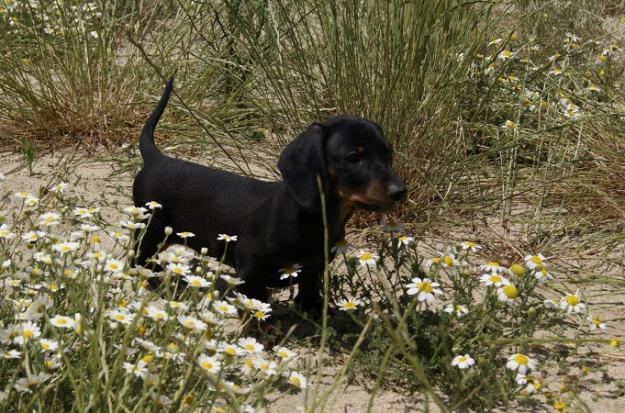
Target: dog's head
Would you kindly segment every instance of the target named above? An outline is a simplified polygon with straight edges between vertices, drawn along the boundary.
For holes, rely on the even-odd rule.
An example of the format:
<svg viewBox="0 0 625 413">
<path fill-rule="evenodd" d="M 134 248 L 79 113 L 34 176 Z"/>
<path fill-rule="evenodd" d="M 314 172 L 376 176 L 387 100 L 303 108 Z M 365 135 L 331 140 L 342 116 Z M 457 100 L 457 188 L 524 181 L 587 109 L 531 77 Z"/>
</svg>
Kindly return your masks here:
<svg viewBox="0 0 625 413">
<path fill-rule="evenodd" d="M 317 176 L 326 195 L 333 194 L 342 202 L 356 208 L 382 212 L 390 210 L 396 203 L 404 200 L 407 192 L 403 183 L 392 168 L 392 149 L 386 140 L 380 127 L 375 123 L 362 118 L 349 116 L 339 116 L 322 123 L 313 124 L 286 147 L 279 160 L 278 166 L 291 194 L 300 205 L 307 210 L 317 210 L 320 200 L 317 181 Z"/>
</svg>

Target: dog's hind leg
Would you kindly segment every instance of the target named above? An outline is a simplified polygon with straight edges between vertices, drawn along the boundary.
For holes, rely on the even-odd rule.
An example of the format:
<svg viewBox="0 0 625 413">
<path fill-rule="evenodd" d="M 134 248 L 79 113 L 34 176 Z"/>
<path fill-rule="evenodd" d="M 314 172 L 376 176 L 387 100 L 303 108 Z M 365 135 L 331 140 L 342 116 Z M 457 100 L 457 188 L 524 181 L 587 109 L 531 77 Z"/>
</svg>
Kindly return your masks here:
<svg viewBox="0 0 625 413">
<path fill-rule="evenodd" d="M 150 267 L 149 259 L 159 250 L 159 245 L 165 238 L 165 225 L 163 219 L 157 215 L 159 213 L 156 212 L 150 223 L 142 234 L 139 232 L 136 233 L 136 238 L 134 247 L 135 253 L 135 265 L 139 265 L 145 267 Z"/>
</svg>

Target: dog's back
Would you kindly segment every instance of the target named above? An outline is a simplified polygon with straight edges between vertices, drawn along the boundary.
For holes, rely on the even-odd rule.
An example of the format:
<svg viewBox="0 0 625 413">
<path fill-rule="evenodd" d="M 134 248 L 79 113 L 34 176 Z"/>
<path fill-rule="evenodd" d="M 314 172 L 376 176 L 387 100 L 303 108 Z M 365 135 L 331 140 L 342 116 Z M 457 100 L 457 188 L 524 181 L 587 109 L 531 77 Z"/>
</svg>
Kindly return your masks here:
<svg viewBox="0 0 625 413">
<path fill-rule="evenodd" d="M 167 104 L 173 85 L 173 77 L 168 83 L 158 104 L 146 122 L 140 137 L 140 150 L 144 163 L 142 170 L 137 174 L 133 184 L 133 199 L 136 206 L 140 207 L 153 200 L 164 206 L 162 210 L 155 211 L 145 236 L 145 241 L 139 258 L 140 262 L 155 252 L 149 246 L 156 245 L 164 236 L 164 227 L 169 226 L 180 232 L 199 227 L 209 229 L 186 241 L 188 245 L 199 250 L 202 246 L 209 248 L 211 255 L 218 256 L 223 252 L 223 243 L 216 240 L 218 234 L 239 235 L 243 230 L 245 223 L 240 216 L 253 216 L 252 212 L 261 206 L 263 202 L 274 194 L 279 183 L 261 181 L 166 156 L 155 145 L 153 135 L 156 126 Z M 175 243 L 176 236 L 169 239 Z"/>
</svg>

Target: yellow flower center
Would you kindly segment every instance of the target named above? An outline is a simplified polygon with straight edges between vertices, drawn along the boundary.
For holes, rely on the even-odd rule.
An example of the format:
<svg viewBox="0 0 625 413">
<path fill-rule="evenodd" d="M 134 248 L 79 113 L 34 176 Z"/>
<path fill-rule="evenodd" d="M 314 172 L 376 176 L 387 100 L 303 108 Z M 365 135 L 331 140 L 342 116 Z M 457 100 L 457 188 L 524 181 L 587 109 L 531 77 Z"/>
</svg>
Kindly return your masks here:
<svg viewBox="0 0 625 413">
<path fill-rule="evenodd" d="M 493 283 L 498 283 L 502 281 L 502 279 L 499 275 L 495 274 L 492 274 L 489 279 Z"/>
<path fill-rule="evenodd" d="M 142 358 L 142 361 L 147 364 L 151 363 L 153 360 L 153 356 L 148 354 Z"/>
<path fill-rule="evenodd" d="M 293 376 L 289 378 L 289 382 L 299 387 L 301 384 L 301 383 L 300 379 L 296 376 Z"/>
<path fill-rule="evenodd" d="M 578 296 L 576 295 L 569 294 L 568 296 L 567 294 L 566 300 L 569 305 L 574 306 L 578 304 L 579 304 L 580 301 Z"/>
<path fill-rule="evenodd" d="M 124 321 L 126 318 L 126 316 L 122 314 L 116 314 L 114 317 L 115 320 L 120 321 Z"/>
<path fill-rule="evenodd" d="M 52 347 L 48 344 L 50 343 L 43 342 L 41 343 L 39 344 L 41 344 L 41 348 L 44 350 L 48 350 Z"/>
<path fill-rule="evenodd" d="M 236 349 L 233 347 L 228 347 L 224 349 L 224 352 L 229 355 L 232 356 L 236 355 Z"/>
<path fill-rule="evenodd" d="M 189 406 L 193 403 L 194 399 L 193 395 L 189 394 L 187 395 L 185 395 L 183 399 L 183 405 L 185 406 Z"/>
<path fill-rule="evenodd" d="M 592 319 L 592 323 L 597 326 L 599 326 L 601 324 L 601 320 L 597 317 L 593 317 Z"/>
<path fill-rule="evenodd" d="M 519 277 L 523 275 L 525 271 L 524 267 L 521 265 L 517 263 L 513 264 L 512 264 L 509 269 L 515 276 Z"/>
<path fill-rule="evenodd" d="M 467 241 L 466 240 L 465 245 L 468 248 L 472 248 L 476 246 L 477 246 L 477 244 L 473 242 L 469 241 Z"/>
<path fill-rule="evenodd" d="M 519 365 L 527 365 L 529 360 L 528 357 L 523 354 L 516 354 L 514 357 L 514 361 Z"/>
<path fill-rule="evenodd" d="M 33 335 L 33 331 L 29 329 L 24 329 L 22 332 L 22 337 L 23 335 L 24 339 L 29 340 Z"/>
<path fill-rule="evenodd" d="M 500 266 L 499 263 L 498 263 L 494 261 L 490 261 L 485 265 L 492 267 L 498 267 Z"/>
<path fill-rule="evenodd" d="M 353 302 L 349 302 L 349 301 L 343 304 L 343 308 L 347 309 L 352 310 L 356 308 L 356 306 Z"/>
<path fill-rule="evenodd" d="M 262 311 L 259 310 L 254 313 L 254 314 L 256 318 L 261 319 L 265 317 L 265 313 L 266 312 Z"/>
<path fill-rule="evenodd" d="M 250 343 L 248 343 L 244 345 L 244 348 L 248 351 L 254 351 L 255 347 Z"/>
<path fill-rule="evenodd" d="M 462 356 L 458 358 L 458 362 L 461 363 L 462 363 L 466 362 L 467 358 L 464 356 Z"/>
<path fill-rule="evenodd" d="M 427 293 L 431 293 L 433 290 L 433 288 L 430 282 L 424 281 L 425 282 L 421 282 L 417 283 L 417 288 L 421 291 Z"/>
<path fill-rule="evenodd" d="M 214 368 L 214 364 L 209 361 L 204 361 L 201 363 L 201 367 L 207 370 L 210 370 Z"/>
<path fill-rule="evenodd" d="M 199 287 L 201 284 L 200 280 L 195 279 L 190 283 L 191 285 L 191 286 L 195 287 Z"/>
<path fill-rule="evenodd" d="M 515 299 L 518 295 L 518 291 L 516 287 L 512 285 L 507 285 L 502 288 L 502 290 L 505 296 L 511 299 Z"/>
<path fill-rule="evenodd" d="M 59 325 L 65 325 L 67 324 L 67 320 L 63 318 L 60 318 L 56 320 L 56 323 Z"/>
<path fill-rule="evenodd" d="M 441 262 L 441 258 L 440 257 L 436 257 L 431 259 L 433 265 L 434 264 L 439 264 Z"/>
<path fill-rule="evenodd" d="M 444 257 L 443 260 L 447 266 L 452 267 L 454 262 L 452 257 L 448 255 Z"/>
<path fill-rule="evenodd" d="M 530 259 L 530 261 L 536 264 L 540 264 L 544 261 L 538 256 L 532 256 Z"/>
<path fill-rule="evenodd" d="M 373 257 L 373 255 L 369 252 L 364 252 L 360 257 L 361 260 L 367 261 L 372 259 Z"/>
</svg>

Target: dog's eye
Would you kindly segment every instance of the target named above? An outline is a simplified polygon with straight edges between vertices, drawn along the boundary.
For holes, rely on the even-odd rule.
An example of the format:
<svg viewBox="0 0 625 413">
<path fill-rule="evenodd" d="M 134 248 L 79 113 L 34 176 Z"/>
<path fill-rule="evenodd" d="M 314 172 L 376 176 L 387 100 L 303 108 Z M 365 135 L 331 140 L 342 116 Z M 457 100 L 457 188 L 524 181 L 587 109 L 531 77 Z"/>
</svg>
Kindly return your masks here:
<svg viewBox="0 0 625 413">
<path fill-rule="evenodd" d="M 356 151 L 352 151 L 345 155 L 344 159 L 348 162 L 351 163 L 356 163 L 360 162 L 361 158 L 362 158 L 360 153 Z"/>
</svg>

